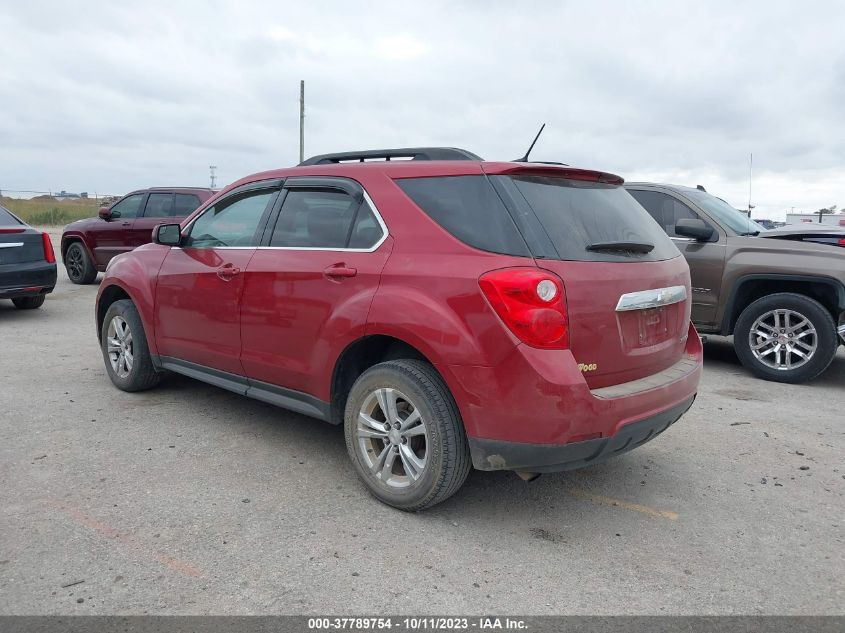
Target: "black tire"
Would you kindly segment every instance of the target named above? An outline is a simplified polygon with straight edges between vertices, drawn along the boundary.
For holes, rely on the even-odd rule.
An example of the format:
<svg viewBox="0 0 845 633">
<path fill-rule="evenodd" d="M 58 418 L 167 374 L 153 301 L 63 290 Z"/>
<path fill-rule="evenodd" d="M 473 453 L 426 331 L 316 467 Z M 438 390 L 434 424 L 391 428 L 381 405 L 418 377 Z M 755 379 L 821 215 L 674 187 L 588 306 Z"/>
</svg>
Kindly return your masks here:
<svg viewBox="0 0 845 633">
<path fill-rule="evenodd" d="M 42 295 L 27 297 L 18 297 L 11 299 L 14 305 L 17 309 L 26 310 L 41 308 L 40 307 L 45 303 L 46 295 Z"/>
<path fill-rule="evenodd" d="M 471 461 L 466 436 L 457 406 L 442 378 L 430 364 L 416 360 L 395 360 L 373 366 L 359 377 L 349 393 L 344 418 L 345 435 L 348 452 L 358 475 L 372 494 L 382 502 L 405 511 L 418 511 L 440 503 L 458 491 L 470 473 Z M 366 460 L 371 459 L 375 463 L 377 457 L 374 450 L 366 450 L 371 457 L 366 457 L 357 437 L 358 418 L 362 408 L 375 397 L 376 389 L 397 389 L 408 401 L 399 399 L 400 407 L 416 408 L 421 416 L 421 424 L 425 426 L 424 448 L 425 465 L 414 482 L 408 476 L 400 446 L 391 446 L 388 438 L 381 440 L 361 440 L 368 445 L 377 445 L 376 450 L 396 450 L 396 468 L 410 483 L 401 488 L 391 486 L 372 470 Z M 394 476 L 392 472 L 388 474 L 388 480 Z M 410 442 L 420 441 L 415 436 Z"/>
<path fill-rule="evenodd" d="M 94 266 L 85 248 L 79 241 L 72 243 L 68 248 L 63 258 L 68 277 L 72 283 L 82 285 L 91 284 L 96 278 L 98 272 Z"/>
<path fill-rule="evenodd" d="M 734 331 L 734 344 L 735 350 L 742 364 L 757 376 L 767 380 L 788 383 L 798 383 L 811 380 L 826 370 L 835 356 L 839 342 L 834 321 L 830 313 L 817 301 L 804 295 L 792 293 L 779 293 L 766 296 L 755 301 L 745 308 L 737 321 Z M 777 369 L 769 366 L 755 356 L 752 350 L 751 329 L 757 319 L 769 312 L 778 309 L 785 309 L 797 313 L 807 319 L 815 330 L 816 346 L 809 360 L 802 365 L 791 369 Z M 802 347 L 801 352 L 807 351 Z"/>
<path fill-rule="evenodd" d="M 131 300 L 125 299 L 112 303 L 106 312 L 101 331 L 101 346 L 107 373 L 115 386 L 124 391 L 133 392 L 149 389 L 157 385 L 161 379 L 161 374 L 156 371 L 151 359 L 143 326 L 137 310 Z M 126 324 L 131 335 L 131 344 L 132 363 L 126 375 L 122 375 L 113 367 L 109 352 L 109 331 L 112 323 L 117 316 Z M 125 365 L 120 369 L 126 369 Z"/>
</svg>

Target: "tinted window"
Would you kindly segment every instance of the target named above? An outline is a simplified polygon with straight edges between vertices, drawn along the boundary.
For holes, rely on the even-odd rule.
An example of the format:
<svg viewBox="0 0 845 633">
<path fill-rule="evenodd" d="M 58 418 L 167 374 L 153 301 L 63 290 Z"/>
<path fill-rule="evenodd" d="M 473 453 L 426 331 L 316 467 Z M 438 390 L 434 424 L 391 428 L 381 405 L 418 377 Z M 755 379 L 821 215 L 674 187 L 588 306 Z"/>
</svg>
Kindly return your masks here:
<svg viewBox="0 0 845 633">
<path fill-rule="evenodd" d="M 272 235 L 270 245 L 280 247 L 345 248 L 358 205 L 357 201 L 345 192 L 337 190 L 303 189 L 292 189 L 287 192 L 281 211 Z"/>
<path fill-rule="evenodd" d="M 641 206 L 620 186 L 540 176 L 496 177 L 509 180 L 534 212 L 557 253 L 558 259 L 593 261 L 655 261 L 673 258 L 679 255 L 677 248 L 655 224 Z M 586 247 L 607 243 L 621 243 L 625 242 L 650 244 L 655 247 L 648 253 L 608 249 L 590 250 Z"/>
<path fill-rule="evenodd" d="M 16 217 L 12 215 L 9 211 L 2 207 L 0 207 L 0 226 L 16 226 L 21 224 Z"/>
<path fill-rule="evenodd" d="M 196 248 L 207 248 L 231 246 L 248 246 L 256 244 L 255 235 L 264 212 L 275 192 L 260 192 L 223 200 L 203 212 L 192 225 L 185 246 Z"/>
<path fill-rule="evenodd" d="M 134 218 L 138 215 L 141 203 L 145 194 L 134 194 L 125 198 L 117 203 L 111 208 L 112 216 L 116 218 Z"/>
<path fill-rule="evenodd" d="M 172 208 L 171 215 L 177 217 L 184 217 L 188 215 L 200 206 L 201 203 L 197 195 L 189 194 L 182 194 L 178 193 L 175 194 Z"/>
<path fill-rule="evenodd" d="M 378 222 L 376 217 L 369 205 L 364 201 L 359 208 L 357 213 L 355 222 L 351 234 L 348 248 L 365 249 L 372 248 L 384 234 L 383 230 Z"/>
<path fill-rule="evenodd" d="M 401 179 L 396 181 L 399 186 L 423 211 L 448 232 L 466 244 L 485 251 L 529 257 L 529 251 L 506 208 L 485 175 L 429 178 Z"/>
<path fill-rule="evenodd" d="M 171 216 L 171 209 L 173 194 L 169 193 L 150 193 L 145 208 L 144 217 L 167 217 Z"/>
<path fill-rule="evenodd" d="M 700 216 L 687 206 L 673 197 L 660 192 L 646 191 L 628 191 L 646 210 L 670 237 L 683 237 L 676 234 L 674 228 L 679 219 L 700 219 Z"/>
</svg>

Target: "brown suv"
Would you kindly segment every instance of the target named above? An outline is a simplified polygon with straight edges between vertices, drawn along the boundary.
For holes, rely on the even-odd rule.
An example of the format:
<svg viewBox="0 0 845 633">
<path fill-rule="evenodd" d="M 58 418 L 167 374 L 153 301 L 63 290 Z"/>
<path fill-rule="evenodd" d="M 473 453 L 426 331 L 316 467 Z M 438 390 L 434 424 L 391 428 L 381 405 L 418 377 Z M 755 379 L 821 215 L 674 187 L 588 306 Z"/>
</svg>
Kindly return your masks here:
<svg viewBox="0 0 845 633">
<path fill-rule="evenodd" d="M 720 199 L 699 188 L 647 183 L 629 183 L 624 186 L 666 232 L 685 256 L 690 266 L 693 293 L 692 320 L 700 332 L 734 337 L 734 345 L 740 361 L 760 378 L 793 383 L 814 379 L 828 367 L 845 337 L 845 251 L 838 245 L 791 239 L 785 229 L 767 234 L 763 228 Z"/>
</svg>

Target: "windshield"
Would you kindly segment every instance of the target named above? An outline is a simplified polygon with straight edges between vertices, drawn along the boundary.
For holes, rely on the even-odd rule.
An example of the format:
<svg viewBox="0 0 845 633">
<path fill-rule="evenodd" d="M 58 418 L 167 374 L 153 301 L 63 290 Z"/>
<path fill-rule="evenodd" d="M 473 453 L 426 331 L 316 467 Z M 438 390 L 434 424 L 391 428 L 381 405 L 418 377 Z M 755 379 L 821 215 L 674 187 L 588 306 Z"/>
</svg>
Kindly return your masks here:
<svg viewBox="0 0 845 633">
<path fill-rule="evenodd" d="M 724 201 L 708 193 L 698 190 L 688 190 L 684 189 L 683 194 L 692 200 L 723 225 L 739 235 L 755 235 L 761 231 L 766 231 L 765 227 L 748 218 L 745 213 L 734 208 Z"/>
</svg>

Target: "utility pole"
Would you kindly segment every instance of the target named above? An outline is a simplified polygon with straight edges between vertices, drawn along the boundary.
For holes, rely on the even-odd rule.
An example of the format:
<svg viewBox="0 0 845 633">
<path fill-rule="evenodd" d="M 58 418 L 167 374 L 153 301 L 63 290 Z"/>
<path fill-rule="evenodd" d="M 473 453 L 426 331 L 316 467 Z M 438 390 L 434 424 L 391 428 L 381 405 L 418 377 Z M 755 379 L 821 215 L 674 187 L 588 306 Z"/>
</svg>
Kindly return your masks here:
<svg viewBox="0 0 845 633">
<path fill-rule="evenodd" d="M 216 172 L 217 166 L 215 165 L 211 165 L 209 166 L 210 174 L 210 188 L 214 189 L 216 185 Z"/>
<path fill-rule="evenodd" d="M 752 188 L 753 162 L 753 153 L 750 153 L 749 168 L 749 188 L 748 211 L 748 217 L 751 218 L 752 202 L 751 204 Z"/>
<path fill-rule="evenodd" d="M 304 130 L 305 108 L 305 87 L 304 80 L 301 80 L 300 85 L 300 132 L 299 155 L 299 161 L 300 163 L 304 161 Z"/>
</svg>

